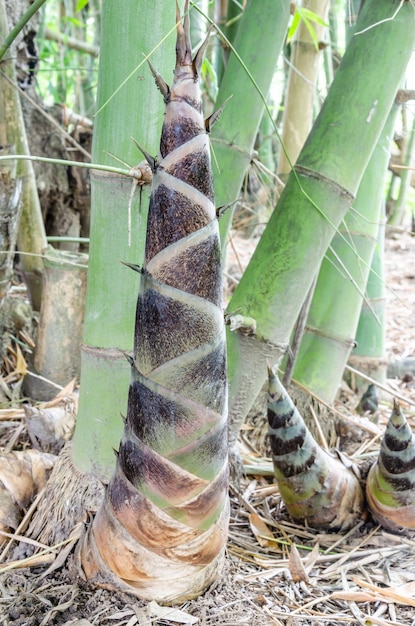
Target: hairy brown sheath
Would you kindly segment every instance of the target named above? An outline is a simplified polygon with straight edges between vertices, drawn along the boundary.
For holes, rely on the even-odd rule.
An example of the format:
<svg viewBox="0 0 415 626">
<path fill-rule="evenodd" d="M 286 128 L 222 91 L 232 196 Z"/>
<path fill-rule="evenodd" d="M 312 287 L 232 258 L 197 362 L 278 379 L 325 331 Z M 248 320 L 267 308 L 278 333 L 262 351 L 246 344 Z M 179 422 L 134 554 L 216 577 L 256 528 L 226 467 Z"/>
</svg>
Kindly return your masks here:
<svg viewBox="0 0 415 626">
<path fill-rule="evenodd" d="M 159 158 L 154 167 L 147 231 L 145 262 L 142 271 L 137 305 L 132 372 L 125 427 L 117 458 L 116 469 L 83 548 L 82 563 L 87 577 L 107 586 L 126 589 L 145 599 L 174 603 L 196 596 L 217 577 L 222 562 L 229 514 L 227 491 L 227 408 L 226 355 L 222 301 L 222 267 L 216 212 L 213 202 L 213 185 L 208 138 L 201 110 L 199 76 L 203 49 L 192 59 L 186 0 L 183 24 L 177 14 L 176 66 L 171 89 L 151 67 L 166 104 Z"/>
</svg>

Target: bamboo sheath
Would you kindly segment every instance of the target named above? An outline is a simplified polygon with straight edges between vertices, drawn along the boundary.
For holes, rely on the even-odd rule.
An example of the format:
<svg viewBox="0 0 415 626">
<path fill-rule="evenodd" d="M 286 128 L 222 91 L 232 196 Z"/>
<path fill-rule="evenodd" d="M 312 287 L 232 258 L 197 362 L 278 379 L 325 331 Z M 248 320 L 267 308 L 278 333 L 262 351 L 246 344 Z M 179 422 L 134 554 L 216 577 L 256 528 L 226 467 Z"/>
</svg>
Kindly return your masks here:
<svg viewBox="0 0 415 626">
<path fill-rule="evenodd" d="M 186 2 L 183 25 L 178 17 L 175 73 L 171 89 L 152 68 L 166 105 L 158 162 L 148 158 L 154 172 L 149 210 L 144 268 L 137 268 L 141 275 L 137 306 L 132 373 L 125 426 L 117 458 L 116 469 L 82 549 L 82 564 L 87 577 L 107 586 L 126 589 L 142 598 L 173 604 L 196 596 L 217 576 L 223 559 L 229 513 L 228 503 L 226 354 L 222 300 L 221 256 L 215 207 L 207 131 L 201 109 L 198 77 L 203 49 L 192 60 Z"/>
</svg>

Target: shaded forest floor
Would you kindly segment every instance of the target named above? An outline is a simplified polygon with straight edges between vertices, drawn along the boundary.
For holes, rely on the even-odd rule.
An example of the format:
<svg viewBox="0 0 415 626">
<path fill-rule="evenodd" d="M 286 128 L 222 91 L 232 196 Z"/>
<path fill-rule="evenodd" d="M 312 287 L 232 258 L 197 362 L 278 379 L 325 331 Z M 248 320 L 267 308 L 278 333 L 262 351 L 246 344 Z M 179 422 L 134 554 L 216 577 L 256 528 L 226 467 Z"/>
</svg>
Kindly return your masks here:
<svg viewBox="0 0 415 626">
<path fill-rule="evenodd" d="M 289 520 L 276 487 L 270 478 L 271 463 L 261 454 L 265 443 L 257 440 L 257 431 L 247 422 L 241 447 L 246 465 L 252 467 L 237 487 L 231 487 L 232 512 L 226 562 L 221 579 L 201 597 L 180 607 L 180 611 L 138 601 L 133 597 L 90 587 L 81 580 L 74 566 L 72 552 L 54 548 L 48 556 L 47 565 L 39 560 L 29 567 L 14 560 L 14 549 L 26 540 L 24 536 L 10 535 L 0 547 L 0 626 L 90 625 L 115 626 L 192 624 L 225 626 L 282 624 L 288 626 L 357 624 L 398 625 L 415 626 L 415 533 L 404 536 L 393 535 L 381 529 L 369 518 L 360 522 L 348 534 L 323 533 L 298 526 Z M 415 237 L 401 234 L 387 239 L 387 284 L 394 292 L 388 291 L 388 317 L 387 350 L 390 360 L 415 356 Z M 354 447 L 345 439 L 345 445 L 358 463 L 367 464 L 373 459 L 391 409 L 392 395 L 381 392 L 377 422 L 356 415 L 357 396 L 346 385 L 335 407 L 343 416 L 342 423 L 351 425 Z M 24 414 L 19 408 L 12 414 L 0 411 L 0 449 L 18 449 L 29 445 Z M 415 430 L 415 379 L 408 374 L 404 380 L 389 380 L 388 385 L 407 400 L 402 406 L 411 425 Z M 53 563 L 57 568 L 45 576 L 46 568 Z"/>
</svg>

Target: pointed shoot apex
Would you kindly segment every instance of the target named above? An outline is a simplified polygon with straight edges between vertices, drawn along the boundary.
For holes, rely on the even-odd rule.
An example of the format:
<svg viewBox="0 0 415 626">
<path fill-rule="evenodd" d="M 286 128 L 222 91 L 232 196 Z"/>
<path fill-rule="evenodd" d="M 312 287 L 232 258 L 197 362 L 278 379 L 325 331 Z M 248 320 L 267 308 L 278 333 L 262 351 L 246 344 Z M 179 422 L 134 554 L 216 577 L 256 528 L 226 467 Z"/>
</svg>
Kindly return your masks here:
<svg viewBox="0 0 415 626">
<path fill-rule="evenodd" d="M 394 399 L 393 409 L 390 418 L 390 422 L 395 428 L 399 428 L 403 426 L 406 422 L 406 420 L 404 416 L 400 405 L 396 399 Z"/>
<path fill-rule="evenodd" d="M 286 395 L 286 392 L 273 368 L 267 365 L 268 371 L 268 382 L 269 380 L 268 389 L 268 394 L 274 401 L 279 399 Z"/>
<path fill-rule="evenodd" d="M 205 121 L 205 127 L 206 131 L 209 135 L 213 126 L 219 119 L 225 107 L 229 101 L 232 97 L 232 95 L 230 95 L 221 106 L 218 110 L 214 111 Z"/>
<path fill-rule="evenodd" d="M 133 357 L 128 353 L 127 352 L 123 352 L 124 355 L 126 359 L 130 365 L 131 367 L 135 366 Z"/>
<path fill-rule="evenodd" d="M 193 63 L 193 69 L 196 77 L 198 76 L 202 65 L 205 53 L 213 27 L 212 23 L 208 29 L 206 36 L 203 42 L 199 48 L 194 58 Z"/>
<path fill-rule="evenodd" d="M 190 35 L 190 25 L 188 12 L 189 10 L 189 0 L 186 0 L 184 8 L 184 13 L 183 24 L 181 20 L 179 7 L 176 0 L 176 17 L 177 29 L 176 52 L 176 70 L 182 66 L 188 66 L 192 65 L 192 59 Z"/>
</svg>

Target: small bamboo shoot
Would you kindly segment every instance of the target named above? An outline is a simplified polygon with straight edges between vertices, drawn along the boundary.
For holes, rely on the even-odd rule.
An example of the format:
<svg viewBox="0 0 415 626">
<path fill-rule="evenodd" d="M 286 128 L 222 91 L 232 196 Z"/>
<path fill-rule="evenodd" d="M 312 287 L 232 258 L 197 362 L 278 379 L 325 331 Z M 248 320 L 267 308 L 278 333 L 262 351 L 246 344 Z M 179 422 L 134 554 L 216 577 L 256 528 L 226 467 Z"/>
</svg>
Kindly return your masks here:
<svg viewBox="0 0 415 626">
<path fill-rule="evenodd" d="M 269 435 L 275 474 L 281 495 L 289 513 L 296 521 L 307 524 L 312 527 L 330 530 L 345 530 L 351 528 L 362 514 L 363 506 L 363 493 L 356 475 L 335 456 L 319 447 L 311 435 L 298 411 L 276 375 L 269 369 L 268 409 Z"/>
<path fill-rule="evenodd" d="M 395 399 L 392 412 L 382 441 L 379 455 L 377 460 L 369 471 L 366 488 L 366 495 L 370 509 L 375 520 L 387 529 L 396 532 L 406 529 L 415 529 L 415 436 L 411 431 L 399 404 Z"/>
</svg>

